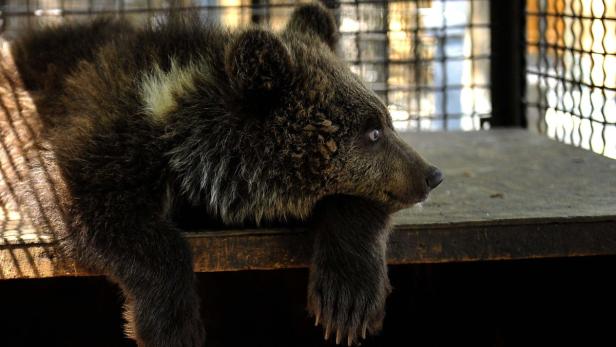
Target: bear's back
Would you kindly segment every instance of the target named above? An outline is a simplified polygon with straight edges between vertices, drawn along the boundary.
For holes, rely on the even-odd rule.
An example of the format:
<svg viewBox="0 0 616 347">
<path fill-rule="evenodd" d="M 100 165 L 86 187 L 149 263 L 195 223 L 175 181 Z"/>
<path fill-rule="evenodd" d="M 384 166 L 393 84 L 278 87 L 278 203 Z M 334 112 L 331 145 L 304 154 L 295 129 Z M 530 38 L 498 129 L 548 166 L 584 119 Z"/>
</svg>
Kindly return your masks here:
<svg viewBox="0 0 616 347">
<path fill-rule="evenodd" d="M 159 181 L 151 186 L 159 186 L 164 166 L 162 155 L 167 150 L 163 135 L 164 129 L 147 114 L 143 90 L 144 78 L 153 73 L 168 73 L 197 59 L 206 60 L 213 66 L 223 66 L 224 46 L 230 34 L 217 26 L 204 23 L 192 18 L 181 18 L 137 30 L 121 20 L 99 19 L 89 23 L 65 25 L 29 32 L 12 44 L 12 51 L 23 79 L 27 82 L 27 88 L 36 95 L 37 106 L 45 127 L 45 140 L 50 142 L 61 167 L 74 189 L 102 190 L 128 187 L 148 181 Z"/>
</svg>

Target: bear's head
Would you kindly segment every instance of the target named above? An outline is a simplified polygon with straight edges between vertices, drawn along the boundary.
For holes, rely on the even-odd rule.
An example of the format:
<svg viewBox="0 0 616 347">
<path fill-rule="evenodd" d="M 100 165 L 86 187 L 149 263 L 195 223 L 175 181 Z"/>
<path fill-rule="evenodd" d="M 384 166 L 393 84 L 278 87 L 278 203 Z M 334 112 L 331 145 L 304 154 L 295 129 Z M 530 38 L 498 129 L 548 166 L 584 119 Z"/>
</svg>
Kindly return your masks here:
<svg viewBox="0 0 616 347">
<path fill-rule="evenodd" d="M 442 174 L 437 168 L 428 164 L 397 134 L 386 106 L 349 68 L 334 52 L 338 34 L 334 17 L 322 5 L 312 4 L 296 9 L 284 30 L 279 33 L 253 27 L 234 36 L 225 53 L 225 69 L 233 87 L 241 97 L 243 111 L 250 120 L 262 124 L 263 134 L 275 149 L 271 171 L 280 176 L 276 181 L 289 191 L 285 193 L 320 198 L 327 195 L 340 194 L 360 196 L 381 203 L 392 212 L 425 200 L 429 192 L 442 181 Z"/>
</svg>

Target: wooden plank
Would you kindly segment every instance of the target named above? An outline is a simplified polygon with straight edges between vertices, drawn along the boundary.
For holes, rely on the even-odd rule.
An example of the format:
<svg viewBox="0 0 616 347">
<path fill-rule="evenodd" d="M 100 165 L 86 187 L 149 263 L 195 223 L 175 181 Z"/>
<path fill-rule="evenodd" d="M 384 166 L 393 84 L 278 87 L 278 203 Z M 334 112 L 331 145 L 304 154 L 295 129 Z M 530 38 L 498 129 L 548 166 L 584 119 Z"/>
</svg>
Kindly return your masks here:
<svg viewBox="0 0 616 347">
<path fill-rule="evenodd" d="M 521 130 L 508 129 L 466 133 L 407 133 L 402 136 L 428 159 L 444 171 L 446 180 L 423 206 L 402 211 L 394 216 L 395 229 L 390 241 L 389 262 L 393 264 L 604 255 L 616 254 L 616 161 Z M 63 189 L 62 182 L 55 181 L 53 158 L 38 152 L 32 144 L 39 130 L 38 119 L 31 97 L 23 89 L 9 57 L 2 55 L 0 66 L 0 279 L 27 278 L 84 275 L 90 274 L 60 254 L 58 239 L 65 231 L 57 191 Z M 308 266 L 312 242 L 310 233 L 300 229 L 259 230 L 194 231 L 185 235 L 195 253 L 195 271 L 226 271 L 287 268 Z M 30 221 L 35 217 L 45 221 L 45 227 L 35 229 Z"/>
<path fill-rule="evenodd" d="M 526 259 L 535 258 L 604 255 L 616 254 L 616 233 L 614 229 L 616 219 L 589 218 L 569 222 L 545 221 L 532 221 L 497 224 L 487 223 L 461 223 L 457 224 L 411 225 L 397 224 L 389 242 L 388 259 L 389 264 L 434 263 L 472 261 Z M 251 230 L 243 233 L 233 232 L 223 232 L 206 236 L 198 233 L 186 234 L 195 254 L 196 271 L 231 271 L 253 269 L 271 269 L 305 267 L 309 264 L 312 240 L 310 233 L 299 230 L 293 230 L 274 232 Z"/>
<path fill-rule="evenodd" d="M 446 177 L 442 185 L 431 195 L 430 200 L 421 210 L 413 209 L 403 211 L 398 214 L 400 224 L 418 224 L 476 222 L 485 221 L 495 223 L 501 221 L 515 220 L 612 216 L 616 215 L 616 161 L 579 148 L 568 146 L 523 130 L 506 129 L 477 132 L 438 134 L 425 133 L 405 134 L 405 139 L 419 152 L 442 169 Z"/>
<path fill-rule="evenodd" d="M 527 259 L 557 257 L 616 255 L 616 233 L 614 229 L 616 219 L 591 218 L 566 221 L 528 221 L 524 223 L 497 223 L 412 226 L 408 225 L 397 225 L 389 243 L 388 262 L 394 264 L 432 263 L 472 261 Z M 203 272 L 276 269 L 306 267 L 309 263 L 312 242 L 310 233 L 299 230 L 247 230 L 243 231 L 225 231 L 202 233 L 185 233 L 195 256 L 195 271 Z M 46 243 L 36 243 L 0 247 L 0 279 L 94 275 L 79 267 L 71 260 L 62 258 L 54 242 Z"/>
</svg>

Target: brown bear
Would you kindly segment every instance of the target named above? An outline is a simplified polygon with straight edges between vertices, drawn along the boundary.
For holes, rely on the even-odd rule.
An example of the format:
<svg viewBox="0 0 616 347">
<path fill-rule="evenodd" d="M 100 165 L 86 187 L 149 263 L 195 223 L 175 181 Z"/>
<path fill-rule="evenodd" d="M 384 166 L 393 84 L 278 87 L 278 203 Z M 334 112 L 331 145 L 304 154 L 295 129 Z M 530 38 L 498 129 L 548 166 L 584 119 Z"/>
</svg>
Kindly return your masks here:
<svg viewBox="0 0 616 347">
<path fill-rule="evenodd" d="M 200 316 L 191 253 L 180 233 L 183 209 L 192 209 L 195 217 L 232 226 L 284 223 L 289 220 L 304 221 L 315 237 L 308 292 L 308 309 L 326 333 L 350 345 L 381 328 L 389 288 L 385 254 L 391 213 L 425 200 L 429 192 L 443 180 L 441 172 L 426 162 L 396 135 L 387 108 L 334 53 L 337 35 L 334 17 L 318 3 L 297 8 L 281 33 L 254 26 L 233 32 L 196 19 L 172 15 L 167 20 L 140 30 L 118 20 L 99 19 L 87 24 L 73 24 L 31 32 L 14 43 L 12 50 L 27 87 L 42 95 L 38 105 L 47 128 L 45 132 L 67 185 L 70 229 L 64 243 L 82 265 L 101 271 L 118 284 L 126 297 L 127 330 L 141 346 L 202 346 L 205 336 Z"/>
</svg>

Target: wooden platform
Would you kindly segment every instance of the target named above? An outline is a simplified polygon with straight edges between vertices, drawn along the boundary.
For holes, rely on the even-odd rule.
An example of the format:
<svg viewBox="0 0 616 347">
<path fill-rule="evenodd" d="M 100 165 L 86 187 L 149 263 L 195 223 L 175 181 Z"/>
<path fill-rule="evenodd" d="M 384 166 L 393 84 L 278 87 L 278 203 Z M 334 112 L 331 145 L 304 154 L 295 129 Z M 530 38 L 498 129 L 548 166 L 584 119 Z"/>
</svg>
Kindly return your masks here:
<svg viewBox="0 0 616 347">
<path fill-rule="evenodd" d="M 444 171 L 446 178 L 423 207 L 402 211 L 395 216 L 395 231 L 390 239 L 389 262 L 393 264 L 425 263 L 602 255 L 616 254 L 616 161 L 518 129 L 460 133 L 408 133 L 403 135 L 421 154 Z M 58 249 L 57 230 L 51 230 L 63 224 L 53 201 L 54 190 L 62 187 L 48 172 L 53 166 L 34 172 L 28 168 L 45 162 L 43 155 L 32 150 L 32 142 L 39 130 L 36 111 L 29 95 L 25 93 L 9 57 L 2 51 L 0 55 L 0 182 L 0 279 L 88 275 L 70 259 L 64 259 Z M 303 229 L 260 230 L 231 230 L 212 232 L 192 232 L 185 235 L 194 251 L 196 271 L 203 272 L 307 267 L 311 249 L 311 235 Z M 28 220 L 33 213 L 42 213 L 49 222 L 50 228 L 35 229 Z M 19 202 L 30 201 L 30 207 Z"/>
<path fill-rule="evenodd" d="M 421 207 L 401 211 L 395 217 L 395 231 L 390 239 L 389 263 L 425 263 L 602 255 L 616 254 L 616 161 L 612 160 L 520 130 L 497 130 L 471 133 L 412 133 L 403 135 L 420 153 L 445 171 L 446 180 Z M 311 249 L 310 234 L 302 230 L 231 230 L 215 232 L 192 232 L 186 234 L 195 254 L 196 272 L 289 268 L 307 266 Z M 70 261 L 58 259 L 53 236 L 45 231 L 5 219 L 0 239 L 0 277 L 4 279 L 31 277 L 44 277 L 86 274 Z"/>
</svg>

